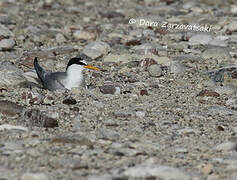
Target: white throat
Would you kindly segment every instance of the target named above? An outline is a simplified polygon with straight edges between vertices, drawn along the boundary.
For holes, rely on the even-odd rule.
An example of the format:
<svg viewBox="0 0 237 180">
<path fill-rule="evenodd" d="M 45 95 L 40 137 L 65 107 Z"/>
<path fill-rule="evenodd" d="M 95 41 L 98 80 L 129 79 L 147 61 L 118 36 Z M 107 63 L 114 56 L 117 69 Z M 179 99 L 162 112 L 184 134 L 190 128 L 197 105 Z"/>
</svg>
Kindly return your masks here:
<svg viewBox="0 0 237 180">
<path fill-rule="evenodd" d="M 84 69 L 83 67 L 79 65 L 74 64 L 70 66 L 69 66 L 66 73 L 67 73 L 66 83 L 65 87 L 68 89 L 70 89 L 74 87 L 78 87 L 82 85 L 83 81 L 83 75 L 82 70 Z"/>
</svg>

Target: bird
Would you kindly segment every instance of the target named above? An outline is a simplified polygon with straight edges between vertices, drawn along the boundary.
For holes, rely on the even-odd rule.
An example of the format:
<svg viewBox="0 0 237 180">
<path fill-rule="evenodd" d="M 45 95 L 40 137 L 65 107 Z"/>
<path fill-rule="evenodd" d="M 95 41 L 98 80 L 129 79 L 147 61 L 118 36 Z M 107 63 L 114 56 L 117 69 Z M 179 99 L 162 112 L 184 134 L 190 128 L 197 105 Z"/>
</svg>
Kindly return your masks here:
<svg viewBox="0 0 237 180">
<path fill-rule="evenodd" d="M 36 71 L 37 75 L 41 82 L 44 88 L 45 88 L 51 91 L 54 91 L 58 89 L 67 89 L 71 90 L 71 88 L 76 87 L 80 87 L 85 85 L 85 83 L 83 75 L 83 70 L 86 69 L 90 69 L 99 71 L 100 69 L 91 65 L 88 65 L 86 61 L 84 60 L 86 59 L 85 55 L 81 55 L 70 59 L 68 63 L 66 68 L 66 72 L 53 72 L 47 71 L 44 69 L 39 65 L 37 57 L 35 57 L 34 62 L 34 67 Z"/>
</svg>

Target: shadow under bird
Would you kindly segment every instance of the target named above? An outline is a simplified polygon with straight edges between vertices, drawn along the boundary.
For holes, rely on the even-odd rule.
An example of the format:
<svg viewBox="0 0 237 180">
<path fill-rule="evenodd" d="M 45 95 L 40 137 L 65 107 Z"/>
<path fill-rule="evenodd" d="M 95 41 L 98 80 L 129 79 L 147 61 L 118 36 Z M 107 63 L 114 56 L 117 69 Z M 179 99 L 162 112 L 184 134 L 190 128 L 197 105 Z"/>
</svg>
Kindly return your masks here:
<svg viewBox="0 0 237 180">
<path fill-rule="evenodd" d="M 49 89 L 47 90 L 53 91 L 59 89 L 65 89 L 63 88 L 70 89 L 76 87 L 84 86 L 85 80 L 84 82 L 83 71 L 85 69 L 99 70 L 98 68 L 87 64 L 84 57 L 82 56 L 80 57 L 75 57 L 69 60 L 69 61 L 66 68 L 66 72 L 51 72 L 47 71 L 40 66 L 38 62 L 37 57 L 35 57 L 34 62 L 34 67 L 39 78 L 44 88 Z"/>
</svg>

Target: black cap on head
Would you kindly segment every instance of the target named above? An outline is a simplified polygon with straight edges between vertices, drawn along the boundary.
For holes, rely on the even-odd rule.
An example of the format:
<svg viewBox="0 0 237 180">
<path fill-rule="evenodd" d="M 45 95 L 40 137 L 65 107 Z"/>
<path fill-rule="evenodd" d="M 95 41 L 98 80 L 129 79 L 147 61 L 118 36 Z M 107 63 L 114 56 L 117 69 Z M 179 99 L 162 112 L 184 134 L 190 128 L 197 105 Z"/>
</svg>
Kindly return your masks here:
<svg viewBox="0 0 237 180">
<path fill-rule="evenodd" d="M 73 58 L 69 60 L 69 62 L 67 64 L 67 68 L 66 69 L 70 66 L 74 64 L 83 65 L 81 66 L 85 66 L 88 65 L 84 62 L 82 61 L 88 59 L 89 57 L 83 54 L 80 54 L 82 55 Z"/>
</svg>

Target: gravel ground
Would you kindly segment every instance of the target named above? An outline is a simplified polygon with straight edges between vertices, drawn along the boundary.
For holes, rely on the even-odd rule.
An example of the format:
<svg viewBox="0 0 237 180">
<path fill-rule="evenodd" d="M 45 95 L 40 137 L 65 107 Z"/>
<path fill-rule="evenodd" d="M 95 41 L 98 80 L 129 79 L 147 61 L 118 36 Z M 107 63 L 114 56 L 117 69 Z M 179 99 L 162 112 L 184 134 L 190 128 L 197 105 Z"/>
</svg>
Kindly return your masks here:
<svg viewBox="0 0 237 180">
<path fill-rule="evenodd" d="M 1 0 L 0 5 L 0 180 L 51 180 L 55 179 L 124 180 L 136 179 L 153 180 L 215 180 L 222 179 L 235 180 L 237 176 L 237 18 L 237 6 L 235 0 L 224 1 L 220 0 L 179 0 L 133 0 L 129 1 L 107 0 L 94 1 L 72 0 L 18 0 Z M 70 90 L 58 90 L 52 92 L 42 88 L 33 67 L 33 61 L 36 56 L 44 68 L 53 71 L 64 71 L 69 59 L 83 53 L 90 58 L 89 63 L 101 69 L 98 73 L 92 70 L 84 72 L 87 88 L 74 88 Z"/>
</svg>

